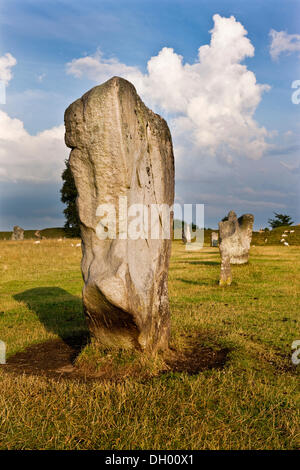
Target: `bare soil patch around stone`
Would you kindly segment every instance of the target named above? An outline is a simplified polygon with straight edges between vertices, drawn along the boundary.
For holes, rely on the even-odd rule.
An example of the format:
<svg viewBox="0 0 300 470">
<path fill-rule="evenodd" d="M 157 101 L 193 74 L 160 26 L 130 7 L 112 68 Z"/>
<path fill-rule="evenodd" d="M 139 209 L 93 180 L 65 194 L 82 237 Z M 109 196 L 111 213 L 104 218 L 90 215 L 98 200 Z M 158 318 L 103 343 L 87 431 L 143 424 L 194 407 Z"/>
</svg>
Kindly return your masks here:
<svg viewBox="0 0 300 470">
<path fill-rule="evenodd" d="M 98 373 L 80 368 L 76 363 L 76 359 L 82 350 L 88 342 L 88 338 L 85 334 L 81 336 L 75 336 L 63 339 L 56 339 L 32 345 L 8 358 L 7 363 L 0 366 L 4 370 L 8 373 L 19 375 L 30 375 L 46 377 L 59 380 L 77 380 L 86 382 L 91 381 L 110 380 L 110 377 L 106 374 Z M 188 342 L 187 346 L 182 352 L 171 348 L 165 360 L 166 367 L 161 371 L 159 375 L 169 373 L 185 373 L 189 375 L 194 375 L 206 370 L 215 368 L 219 369 L 224 367 L 229 351 L 228 349 L 223 349 L 215 350 L 211 348 L 202 346 L 194 338 Z M 114 374 L 111 379 L 118 381 L 123 378 Z"/>
</svg>

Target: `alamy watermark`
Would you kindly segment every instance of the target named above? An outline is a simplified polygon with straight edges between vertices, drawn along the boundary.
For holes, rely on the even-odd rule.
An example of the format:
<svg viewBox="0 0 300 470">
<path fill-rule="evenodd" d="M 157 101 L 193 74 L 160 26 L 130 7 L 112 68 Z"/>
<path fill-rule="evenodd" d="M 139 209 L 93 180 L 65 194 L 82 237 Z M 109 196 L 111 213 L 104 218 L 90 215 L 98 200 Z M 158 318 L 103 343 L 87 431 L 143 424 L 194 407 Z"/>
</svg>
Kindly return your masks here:
<svg viewBox="0 0 300 470">
<path fill-rule="evenodd" d="M 299 365 L 300 363 L 300 340 L 294 340 L 291 347 L 292 350 L 295 350 L 292 355 L 292 363 L 295 365 Z"/>
<path fill-rule="evenodd" d="M 6 364 L 6 344 L 5 342 L 0 340 L 0 364 Z"/>
<path fill-rule="evenodd" d="M 0 104 L 6 104 L 6 86 L 4 81 L 2 80 L 0 80 Z"/>
<path fill-rule="evenodd" d="M 298 105 L 300 102 L 300 80 L 294 80 L 292 83 L 291 88 L 295 89 L 297 90 L 293 92 L 291 98 L 292 103 Z"/>
<path fill-rule="evenodd" d="M 98 206 L 96 212 L 96 216 L 100 219 L 96 227 L 96 231 L 97 237 L 101 240 L 113 239 L 128 240 L 140 240 L 182 239 L 184 234 L 186 242 L 186 250 L 193 250 L 203 248 L 204 236 L 204 204 L 175 204 L 171 206 L 167 204 L 144 204 L 140 203 L 128 204 L 127 196 L 119 196 L 117 203 L 105 203 Z M 173 231 L 172 223 L 174 212 L 179 226 Z M 184 222 L 190 219 L 190 223 Z"/>
</svg>

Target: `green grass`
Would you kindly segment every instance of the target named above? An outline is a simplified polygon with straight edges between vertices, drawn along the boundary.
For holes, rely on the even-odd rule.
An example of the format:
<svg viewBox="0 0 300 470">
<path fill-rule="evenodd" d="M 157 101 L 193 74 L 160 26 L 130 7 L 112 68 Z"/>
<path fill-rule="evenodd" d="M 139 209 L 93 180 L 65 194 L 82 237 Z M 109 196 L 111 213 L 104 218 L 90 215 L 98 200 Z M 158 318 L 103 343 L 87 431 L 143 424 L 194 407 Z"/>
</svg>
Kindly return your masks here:
<svg viewBox="0 0 300 470">
<path fill-rule="evenodd" d="M 296 449 L 300 447 L 299 421 L 299 367 L 291 364 L 291 343 L 300 338 L 299 319 L 299 276 L 300 258 L 299 247 L 265 246 L 251 248 L 250 264 L 243 266 L 232 266 L 233 285 L 224 289 L 218 286 L 220 263 L 218 250 L 206 247 L 199 252 L 186 252 L 181 242 L 174 242 L 169 275 L 169 287 L 172 316 L 172 346 L 180 350 L 185 346 L 188 337 L 198 338 L 199 345 L 217 350 L 227 347 L 230 351 L 224 368 L 207 370 L 192 376 L 182 373 L 171 373 L 155 376 L 148 380 L 130 376 L 118 383 L 108 381 L 84 383 L 73 381 L 61 381 L 31 376 L 13 376 L 0 368 L 0 449 Z M 0 241 L 0 339 L 6 342 L 9 356 L 35 343 L 79 333 L 85 330 L 85 322 L 81 312 L 81 295 L 82 281 L 80 271 L 81 249 L 71 246 L 72 240 L 59 241 L 52 239 L 35 246 L 32 241 L 16 242 Z"/>
</svg>

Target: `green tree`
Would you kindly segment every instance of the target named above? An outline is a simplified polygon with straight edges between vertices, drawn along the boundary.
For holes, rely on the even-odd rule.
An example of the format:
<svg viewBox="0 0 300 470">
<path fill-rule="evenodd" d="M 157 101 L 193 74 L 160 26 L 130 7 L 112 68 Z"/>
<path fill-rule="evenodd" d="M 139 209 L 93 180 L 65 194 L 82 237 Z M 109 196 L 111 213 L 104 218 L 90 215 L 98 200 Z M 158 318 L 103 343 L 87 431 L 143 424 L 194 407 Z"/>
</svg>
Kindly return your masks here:
<svg viewBox="0 0 300 470">
<path fill-rule="evenodd" d="M 274 212 L 275 216 L 274 219 L 270 219 L 269 218 L 268 223 L 273 229 L 282 226 L 289 226 L 293 224 L 294 223 L 289 215 L 283 214 L 281 214 Z"/>
<path fill-rule="evenodd" d="M 63 185 L 60 191 L 61 193 L 61 200 L 66 206 L 64 213 L 66 220 L 64 227 L 67 236 L 72 237 L 80 237 L 80 226 L 78 214 L 76 205 L 77 191 L 72 173 L 71 172 L 70 165 L 68 160 L 65 161 L 66 167 L 62 174 Z"/>
</svg>

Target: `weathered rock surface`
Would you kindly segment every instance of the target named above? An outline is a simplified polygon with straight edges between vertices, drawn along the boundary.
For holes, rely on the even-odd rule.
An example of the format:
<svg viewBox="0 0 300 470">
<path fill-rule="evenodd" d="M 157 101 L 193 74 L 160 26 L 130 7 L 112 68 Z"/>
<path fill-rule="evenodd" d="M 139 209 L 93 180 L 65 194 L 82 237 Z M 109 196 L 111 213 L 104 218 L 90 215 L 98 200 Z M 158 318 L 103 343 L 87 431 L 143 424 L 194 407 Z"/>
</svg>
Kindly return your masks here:
<svg viewBox="0 0 300 470">
<path fill-rule="evenodd" d="M 221 257 L 221 270 L 220 285 L 231 284 L 231 273 L 230 264 L 243 264 L 248 262 L 254 217 L 252 214 L 248 214 L 242 215 L 238 220 L 234 211 L 230 211 L 226 220 L 219 223 L 219 246 Z"/>
<path fill-rule="evenodd" d="M 218 240 L 219 236 L 217 232 L 211 232 L 211 247 L 218 247 Z"/>
<path fill-rule="evenodd" d="M 11 240 L 16 240 L 14 241 L 23 240 L 24 238 L 24 230 L 20 227 L 18 226 L 14 226 L 13 231 L 11 238 Z"/>
<path fill-rule="evenodd" d="M 92 334 L 105 346 L 128 348 L 151 351 L 168 347 L 170 322 L 167 280 L 171 243 L 171 239 L 119 239 L 124 234 L 118 227 L 116 239 L 99 240 L 96 230 L 100 218 L 95 215 L 99 204 L 114 204 L 118 218 L 119 196 L 127 196 L 128 205 L 139 203 L 148 206 L 152 204 L 174 204 L 174 162 L 171 137 L 166 121 L 146 107 L 137 94 L 133 85 L 124 79 L 114 77 L 102 85 L 95 87 L 69 106 L 65 113 L 66 143 L 72 150 L 70 154 L 70 165 L 78 193 L 77 204 L 81 226 L 82 246 L 82 271 L 84 280 L 83 299 L 84 308 Z M 172 213 L 169 226 L 172 227 Z"/>
</svg>

